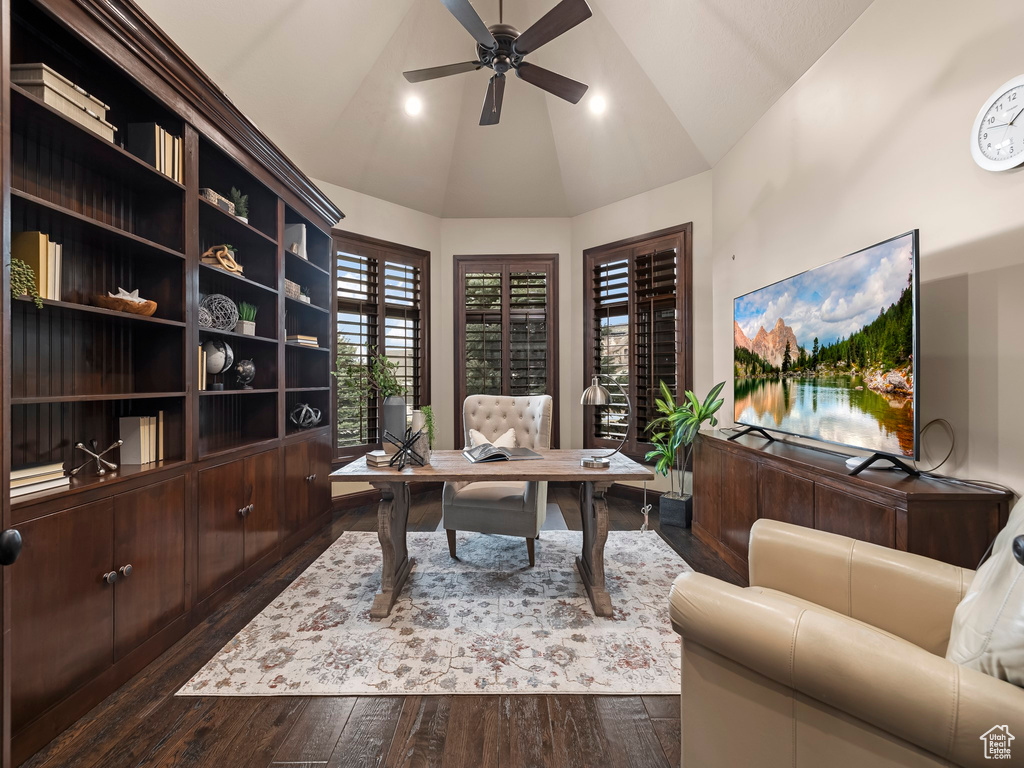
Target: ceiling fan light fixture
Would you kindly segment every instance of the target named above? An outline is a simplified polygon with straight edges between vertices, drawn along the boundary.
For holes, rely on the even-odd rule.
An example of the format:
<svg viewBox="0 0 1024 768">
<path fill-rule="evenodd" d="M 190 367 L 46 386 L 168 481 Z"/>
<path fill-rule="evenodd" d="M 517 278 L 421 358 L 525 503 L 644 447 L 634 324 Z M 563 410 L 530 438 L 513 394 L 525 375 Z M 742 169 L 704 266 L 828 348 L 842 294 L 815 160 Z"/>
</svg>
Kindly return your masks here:
<svg viewBox="0 0 1024 768">
<path fill-rule="evenodd" d="M 592 114 L 597 115 L 601 115 L 607 110 L 607 102 L 603 95 L 599 94 L 594 94 L 589 100 L 588 106 Z"/>
<path fill-rule="evenodd" d="M 417 116 L 422 112 L 423 104 L 420 98 L 414 95 L 407 97 L 404 105 L 404 109 L 407 115 L 413 117 Z"/>
</svg>

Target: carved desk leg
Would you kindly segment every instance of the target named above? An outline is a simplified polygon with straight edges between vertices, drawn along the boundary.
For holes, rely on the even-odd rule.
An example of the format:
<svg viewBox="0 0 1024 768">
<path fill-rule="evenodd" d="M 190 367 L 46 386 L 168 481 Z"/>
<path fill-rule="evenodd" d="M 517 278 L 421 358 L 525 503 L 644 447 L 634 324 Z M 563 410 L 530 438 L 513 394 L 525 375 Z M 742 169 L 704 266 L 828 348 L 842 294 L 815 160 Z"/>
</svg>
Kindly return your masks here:
<svg viewBox="0 0 1024 768">
<path fill-rule="evenodd" d="M 605 588 L 604 549 L 608 534 L 608 511 L 605 494 L 611 484 L 604 482 L 583 482 L 580 495 L 583 535 L 583 551 L 581 556 L 576 558 L 576 564 L 591 601 L 596 616 L 611 616 L 612 610 L 610 598 Z"/>
<path fill-rule="evenodd" d="M 406 544 L 406 534 L 410 500 L 409 486 L 404 482 L 372 484 L 382 493 L 378 509 L 378 535 L 383 557 L 381 588 L 375 597 L 370 612 L 371 618 L 383 618 L 388 616 L 409 574 L 413 561 L 409 559 Z"/>
</svg>

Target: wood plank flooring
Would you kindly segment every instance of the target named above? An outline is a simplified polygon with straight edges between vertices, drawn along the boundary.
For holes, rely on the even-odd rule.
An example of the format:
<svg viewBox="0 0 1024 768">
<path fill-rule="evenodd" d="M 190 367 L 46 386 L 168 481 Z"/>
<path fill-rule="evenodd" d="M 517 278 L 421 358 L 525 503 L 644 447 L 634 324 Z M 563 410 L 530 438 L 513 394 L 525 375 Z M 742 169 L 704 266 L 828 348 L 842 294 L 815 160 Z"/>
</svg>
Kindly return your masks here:
<svg viewBox="0 0 1024 768">
<path fill-rule="evenodd" d="M 363 507 L 335 515 L 333 522 L 218 610 L 143 671 L 25 763 L 30 768 L 132 768 L 144 766 L 191 766 L 207 768 L 404 768 L 442 766 L 457 768 L 609 767 L 662 768 L 679 765 L 679 701 L 677 696 L 485 695 L 385 697 L 174 697 L 174 692 L 346 530 L 376 530 L 375 508 Z M 667 528 L 661 535 L 697 570 L 741 585 L 745 581 L 684 529 Z M 434 531 L 440 519 L 440 493 L 434 492 L 413 499 L 409 530 Z M 613 497 L 609 502 L 611 530 L 639 529 L 638 504 Z M 580 530 L 580 513 L 575 491 L 553 487 L 548 499 L 560 504 L 566 528 Z M 562 521 L 552 520 L 549 527 L 562 527 Z"/>
</svg>

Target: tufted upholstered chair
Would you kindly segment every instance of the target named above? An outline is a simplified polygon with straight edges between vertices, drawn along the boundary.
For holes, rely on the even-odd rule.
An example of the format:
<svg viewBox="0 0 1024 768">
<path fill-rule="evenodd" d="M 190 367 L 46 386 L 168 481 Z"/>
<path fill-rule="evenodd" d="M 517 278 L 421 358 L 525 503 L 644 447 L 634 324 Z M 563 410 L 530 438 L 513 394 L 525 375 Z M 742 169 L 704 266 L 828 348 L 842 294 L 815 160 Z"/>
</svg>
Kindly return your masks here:
<svg viewBox="0 0 1024 768">
<path fill-rule="evenodd" d="M 443 494 L 443 524 L 447 533 L 451 557 L 456 557 L 456 532 L 460 530 L 522 537 L 526 539 L 530 566 L 535 562 L 534 545 L 545 519 L 547 500 L 547 482 L 494 481 L 469 483 L 445 483 Z M 471 446 L 470 429 L 476 429 L 492 442 L 511 428 L 515 429 L 517 447 L 539 450 L 550 448 L 552 421 L 552 398 L 548 395 L 513 397 L 489 395 L 471 395 L 464 401 L 463 414 L 465 447 Z"/>
</svg>

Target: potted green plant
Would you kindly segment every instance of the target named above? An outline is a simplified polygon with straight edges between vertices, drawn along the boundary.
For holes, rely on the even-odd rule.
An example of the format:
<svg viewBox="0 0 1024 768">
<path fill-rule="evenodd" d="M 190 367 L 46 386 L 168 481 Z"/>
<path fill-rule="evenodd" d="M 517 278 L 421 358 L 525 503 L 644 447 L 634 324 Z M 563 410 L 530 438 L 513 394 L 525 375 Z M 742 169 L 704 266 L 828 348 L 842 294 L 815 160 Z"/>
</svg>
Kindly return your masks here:
<svg viewBox="0 0 1024 768">
<path fill-rule="evenodd" d="M 245 223 L 248 223 L 248 207 L 249 199 L 248 195 L 243 195 L 239 189 L 232 187 L 230 193 L 230 197 L 235 209 L 235 216 Z"/>
<path fill-rule="evenodd" d="M 397 375 L 398 367 L 396 363 L 388 359 L 385 355 L 376 352 L 371 355 L 369 376 L 367 378 L 367 385 L 370 392 L 376 392 L 383 400 L 383 407 L 382 417 L 383 429 L 398 437 L 404 437 L 406 429 L 406 388 L 399 380 Z"/>
<path fill-rule="evenodd" d="M 653 433 L 651 439 L 654 449 L 648 452 L 645 458 L 649 461 L 655 461 L 655 471 L 670 478 L 670 492 L 662 495 L 659 504 L 659 524 L 689 527 L 692 520 L 692 495 L 685 493 L 685 471 L 690 461 L 696 436 L 704 424 L 715 426 L 718 422 L 715 414 L 724 402 L 718 397 L 726 382 L 721 382 L 714 386 L 702 402 L 692 391 L 685 391 L 683 401 L 677 404 L 664 381 L 660 383 L 661 397 L 655 400 L 657 410 L 662 415 L 647 427 Z M 676 491 L 675 474 L 679 475 L 679 489 Z"/>
<path fill-rule="evenodd" d="M 22 260 L 12 257 L 10 263 L 10 289 L 13 299 L 27 296 L 32 299 L 38 309 L 43 309 L 43 304 L 38 292 L 36 275 L 32 267 Z"/>
<path fill-rule="evenodd" d="M 420 409 L 412 411 L 411 428 L 413 433 L 424 432 L 414 445 L 414 450 L 424 458 L 425 463 L 430 464 L 430 454 L 433 447 L 435 432 L 434 414 L 430 405 L 424 405 Z"/>
<path fill-rule="evenodd" d="M 235 332 L 245 335 L 255 336 L 255 321 L 258 311 L 258 306 L 243 301 L 238 303 L 238 309 L 239 319 L 236 324 L 235 328 Z"/>
</svg>

